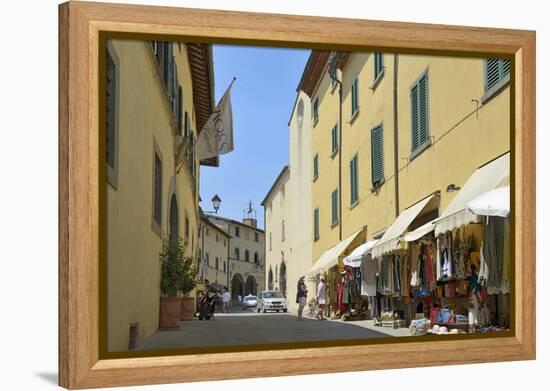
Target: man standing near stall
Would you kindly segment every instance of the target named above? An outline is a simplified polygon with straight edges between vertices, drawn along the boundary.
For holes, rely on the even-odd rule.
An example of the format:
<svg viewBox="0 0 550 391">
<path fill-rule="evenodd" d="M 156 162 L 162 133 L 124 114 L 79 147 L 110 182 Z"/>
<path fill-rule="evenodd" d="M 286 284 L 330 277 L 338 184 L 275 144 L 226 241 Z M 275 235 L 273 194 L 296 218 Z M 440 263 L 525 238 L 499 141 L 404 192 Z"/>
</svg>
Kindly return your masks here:
<svg viewBox="0 0 550 391">
<path fill-rule="evenodd" d="M 326 320 L 325 316 L 324 318 L 324 313 L 326 305 L 326 286 L 324 278 L 322 277 L 318 285 L 317 290 L 317 299 L 319 310 L 317 315 L 317 319 L 322 320 Z"/>
</svg>

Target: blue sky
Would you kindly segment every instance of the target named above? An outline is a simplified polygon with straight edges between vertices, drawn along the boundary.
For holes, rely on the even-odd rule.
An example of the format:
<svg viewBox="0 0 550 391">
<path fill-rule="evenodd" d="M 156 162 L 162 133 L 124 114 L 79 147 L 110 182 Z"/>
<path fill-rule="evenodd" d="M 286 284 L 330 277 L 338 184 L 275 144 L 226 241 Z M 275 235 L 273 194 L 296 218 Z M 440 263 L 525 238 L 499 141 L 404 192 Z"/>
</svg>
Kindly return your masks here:
<svg viewBox="0 0 550 391">
<path fill-rule="evenodd" d="M 263 209 L 260 204 L 284 165 L 288 164 L 288 122 L 296 95 L 296 89 L 309 54 L 309 50 L 214 45 L 213 52 L 216 102 L 220 99 L 233 77 L 237 78 L 232 88 L 233 125 L 235 150 L 221 157 L 220 167 L 216 168 L 201 166 L 200 194 L 202 199 L 201 207 L 206 211 L 212 211 L 212 197 L 217 193 L 222 200 L 221 207 L 218 213 L 223 216 L 239 220 L 243 218 L 243 211 L 251 200 L 257 212 L 259 227 L 263 227 Z"/>
</svg>

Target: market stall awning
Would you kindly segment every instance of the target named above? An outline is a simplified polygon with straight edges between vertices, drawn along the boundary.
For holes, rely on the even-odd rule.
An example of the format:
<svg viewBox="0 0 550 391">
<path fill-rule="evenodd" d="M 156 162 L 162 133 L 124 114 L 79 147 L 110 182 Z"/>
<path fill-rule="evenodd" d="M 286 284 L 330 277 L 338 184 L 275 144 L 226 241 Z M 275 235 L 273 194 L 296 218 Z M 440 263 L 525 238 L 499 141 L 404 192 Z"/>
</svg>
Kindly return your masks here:
<svg viewBox="0 0 550 391">
<path fill-rule="evenodd" d="M 403 239 L 407 242 L 411 242 L 419 239 L 433 231 L 434 231 L 435 227 L 432 220 L 430 222 L 419 227 L 413 231 L 410 232 L 404 235 Z"/>
<path fill-rule="evenodd" d="M 401 212 L 395 221 L 386 231 L 372 250 L 373 259 L 379 257 L 386 253 L 390 252 L 399 248 L 400 236 L 405 232 L 416 217 L 423 211 L 426 206 L 437 194 L 434 193 Z"/>
<path fill-rule="evenodd" d="M 507 217 L 510 212 L 510 186 L 505 186 L 487 192 L 479 196 L 467 204 L 468 209 L 473 213 L 477 215 Z"/>
<path fill-rule="evenodd" d="M 352 242 L 363 230 L 363 229 L 357 231 L 332 247 L 323 253 L 321 256 L 306 273 L 306 277 L 314 277 L 322 271 L 331 267 L 337 264 L 339 258 L 342 254 Z"/>
<path fill-rule="evenodd" d="M 360 267 L 363 257 L 369 253 L 378 241 L 379 240 L 370 240 L 357 247 L 350 255 L 345 258 L 343 262 L 345 266 Z"/>
<path fill-rule="evenodd" d="M 480 195 L 484 193 L 503 186 L 509 185 L 510 158 L 510 154 L 507 153 L 477 169 L 471 176 L 450 203 L 440 217 L 434 220 L 436 236 L 440 234 L 470 223 L 478 221 L 478 215 L 470 211 L 467 206 L 468 202 L 473 200 Z"/>
</svg>

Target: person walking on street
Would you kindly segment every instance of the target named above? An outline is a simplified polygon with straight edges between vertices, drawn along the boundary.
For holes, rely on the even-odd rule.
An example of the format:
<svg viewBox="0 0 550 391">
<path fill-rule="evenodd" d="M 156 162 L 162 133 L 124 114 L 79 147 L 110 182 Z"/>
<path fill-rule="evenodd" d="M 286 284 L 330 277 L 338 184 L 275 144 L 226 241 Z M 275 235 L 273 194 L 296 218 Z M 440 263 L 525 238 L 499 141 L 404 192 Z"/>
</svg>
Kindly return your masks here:
<svg viewBox="0 0 550 391">
<path fill-rule="evenodd" d="M 223 312 L 228 313 L 230 312 L 230 306 L 229 308 L 231 297 L 227 289 L 224 289 L 224 292 L 222 296 L 223 306 Z"/>
<path fill-rule="evenodd" d="M 305 276 L 302 276 L 299 280 L 297 286 L 297 296 L 296 301 L 299 305 L 298 312 L 298 320 L 304 320 L 302 314 L 307 302 L 307 287 L 304 282 Z"/>
<path fill-rule="evenodd" d="M 324 316 L 324 312 L 326 305 L 326 287 L 324 278 L 321 278 L 317 288 L 317 301 L 319 309 L 317 316 L 317 319 L 322 320 L 327 320 Z"/>
</svg>

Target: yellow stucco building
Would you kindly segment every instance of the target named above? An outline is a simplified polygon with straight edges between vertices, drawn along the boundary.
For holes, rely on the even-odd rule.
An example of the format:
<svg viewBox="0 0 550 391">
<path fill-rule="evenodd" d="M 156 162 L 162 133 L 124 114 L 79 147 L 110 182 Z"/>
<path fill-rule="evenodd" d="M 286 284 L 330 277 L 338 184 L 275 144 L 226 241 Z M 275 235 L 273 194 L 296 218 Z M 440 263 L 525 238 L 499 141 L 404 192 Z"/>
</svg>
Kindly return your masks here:
<svg viewBox="0 0 550 391">
<path fill-rule="evenodd" d="M 210 115 L 214 103 L 212 58 L 210 45 L 124 40 L 110 40 L 107 45 L 106 160 L 107 170 L 106 187 L 107 351 L 125 351 L 134 346 L 159 327 L 160 270 L 159 256 L 163 237 L 175 234 L 184 240 L 187 255 L 197 257 L 199 216 L 198 207 L 199 162 L 195 154 L 195 145 L 199 131 Z"/>
<path fill-rule="evenodd" d="M 359 53 L 312 51 L 298 88 L 309 96 L 311 107 L 311 213 L 313 218 L 312 263 L 316 262 L 327 250 L 354 234 L 360 233 L 348 247 L 352 249 L 365 238 L 379 238 L 402 211 L 430 195 L 436 194 L 409 228 L 413 229 L 439 216 L 457 193 L 446 190 L 461 187 L 477 168 L 508 152 L 510 148 L 510 63 L 506 60 L 387 54 L 383 53 Z M 340 86 L 343 94 L 340 106 Z"/>
</svg>

